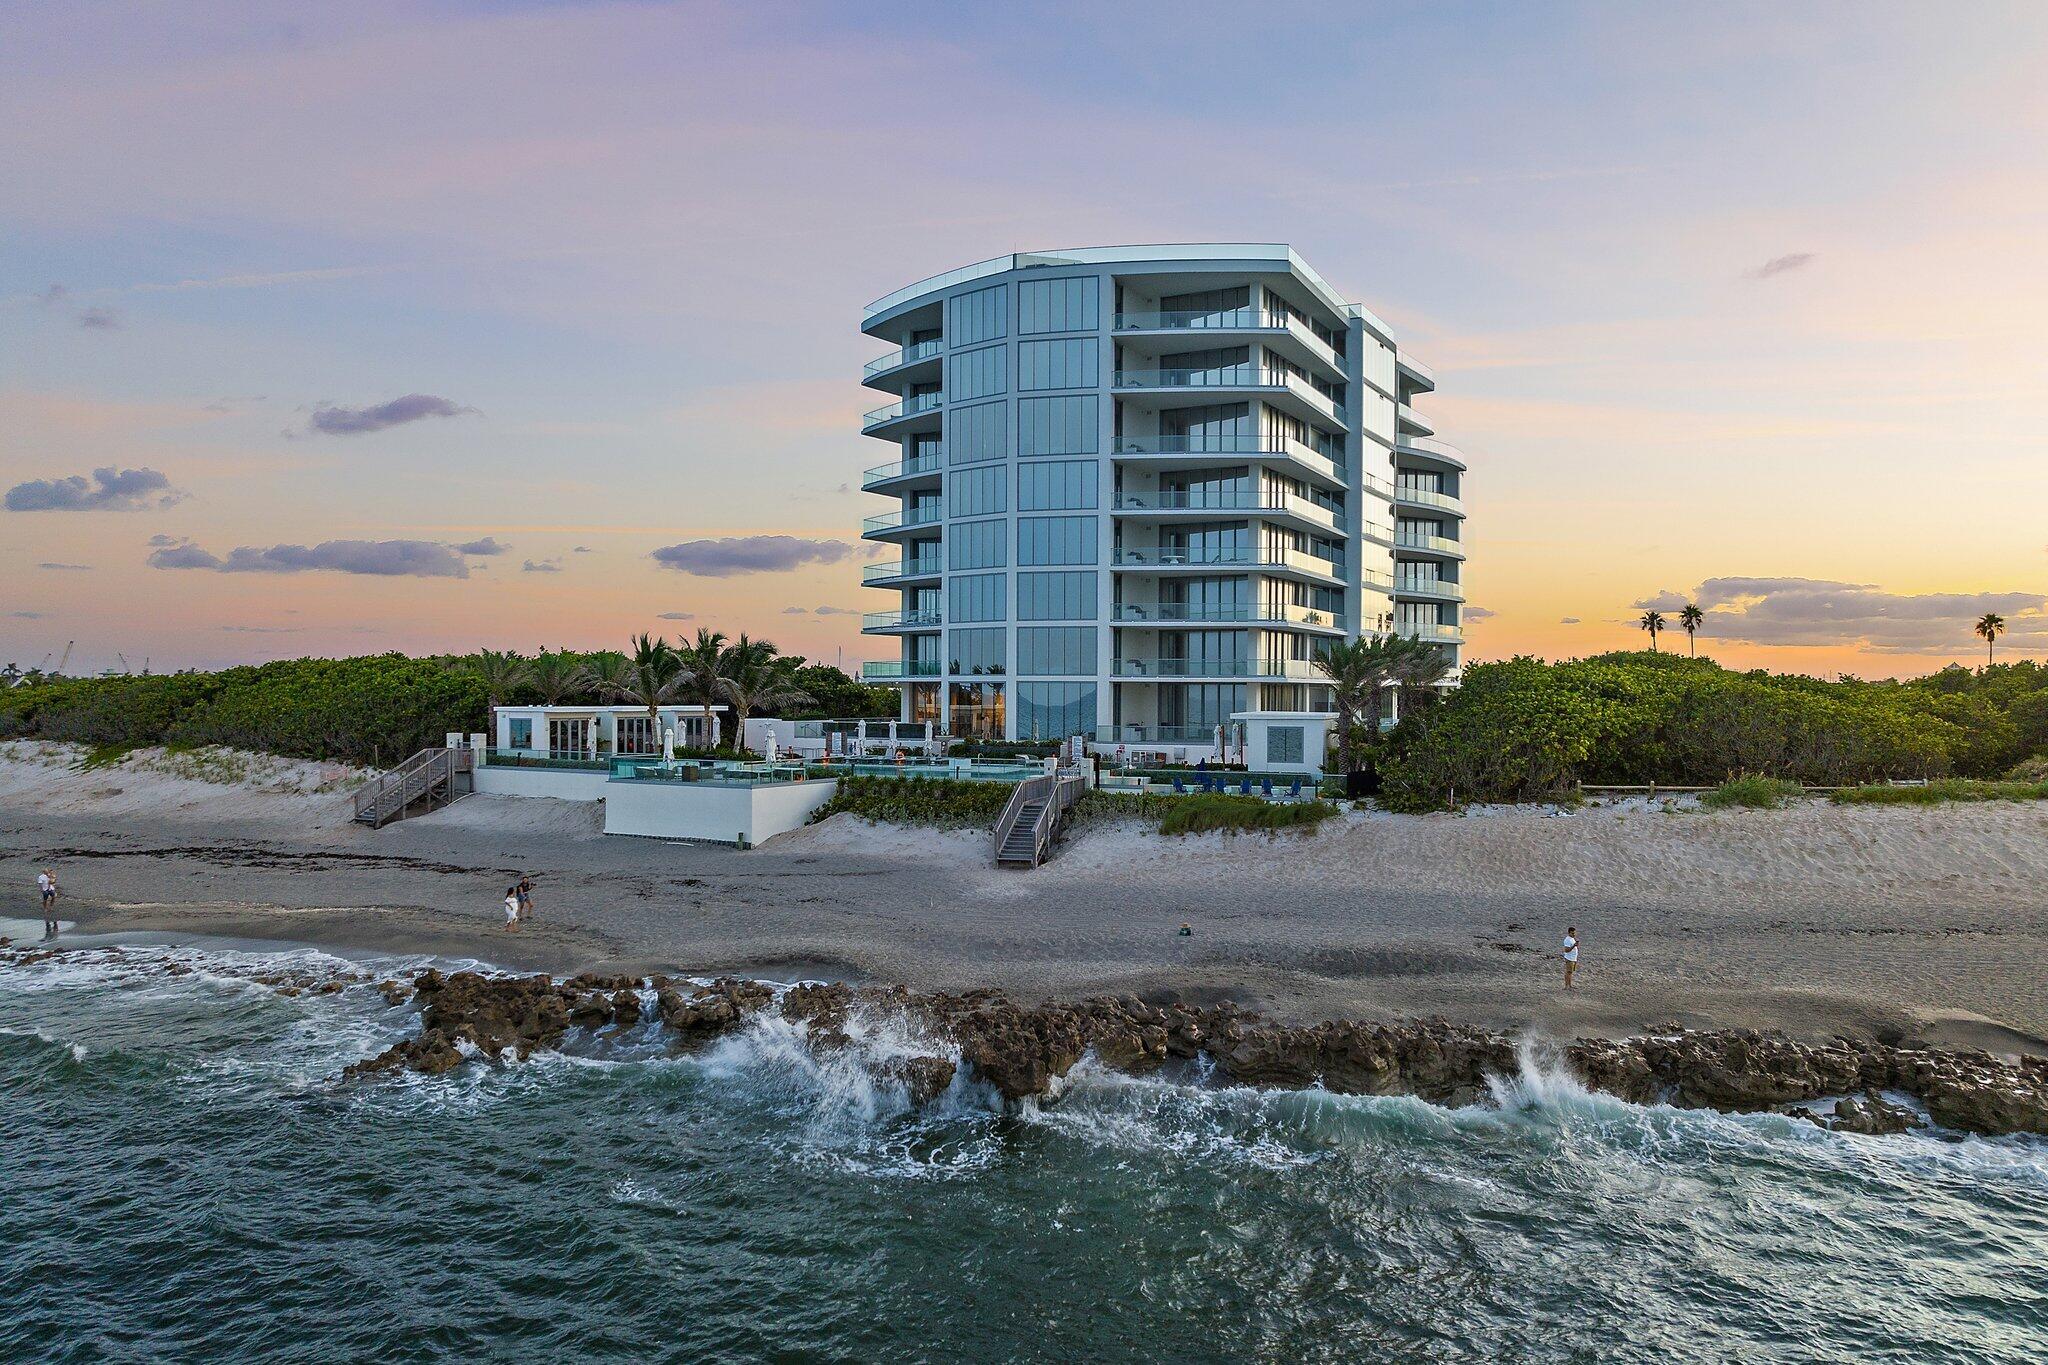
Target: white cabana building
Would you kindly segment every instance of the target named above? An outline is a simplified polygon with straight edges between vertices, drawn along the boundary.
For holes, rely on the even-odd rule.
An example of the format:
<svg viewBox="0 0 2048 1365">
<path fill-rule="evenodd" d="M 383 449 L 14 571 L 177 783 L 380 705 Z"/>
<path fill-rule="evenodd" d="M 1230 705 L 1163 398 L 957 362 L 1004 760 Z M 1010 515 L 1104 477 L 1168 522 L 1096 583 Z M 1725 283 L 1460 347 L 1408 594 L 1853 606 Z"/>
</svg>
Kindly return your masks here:
<svg viewBox="0 0 2048 1365">
<path fill-rule="evenodd" d="M 711 706 L 708 721 L 704 707 L 688 704 L 664 705 L 651 718 L 643 705 L 565 705 L 503 706 L 494 708 L 491 750 L 515 761 L 519 759 L 596 762 L 620 756 L 661 757 L 666 737 L 672 732 L 674 748 L 685 750 L 716 747 L 731 724 L 729 706 Z"/>
</svg>

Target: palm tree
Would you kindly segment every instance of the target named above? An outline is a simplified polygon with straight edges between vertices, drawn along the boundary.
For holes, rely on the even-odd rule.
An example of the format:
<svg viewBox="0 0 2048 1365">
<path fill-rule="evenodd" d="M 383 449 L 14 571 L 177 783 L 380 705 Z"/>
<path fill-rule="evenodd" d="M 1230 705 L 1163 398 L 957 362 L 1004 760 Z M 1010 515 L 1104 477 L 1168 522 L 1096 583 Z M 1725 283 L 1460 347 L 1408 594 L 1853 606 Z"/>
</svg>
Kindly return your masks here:
<svg viewBox="0 0 2048 1365">
<path fill-rule="evenodd" d="M 542 650 L 528 667 L 528 681 L 548 706 L 559 705 L 568 697 L 582 692 L 590 685 L 589 671 L 583 660 L 565 650 L 548 651 Z"/>
<path fill-rule="evenodd" d="M 621 651 L 605 650 L 586 655 L 584 662 L 584 689 L 599 699 L 631 697 L 630 686 L 631 663 Z"/>
<path fill-rule="evenodd" d="M 486 691 L 488 707 L 493 711 L 503 704 L 514 692 L 529 680 L 529 663 L 516 653 L 481 649 L 472 655 L 455 657 L 450 664 L 452 669 L 475 678 Z"/>
<path fill-rule="evenodd" d="M 1347 774 L 1358 771 L 1353 733 L 1360 725 L 1369 723 L 1377 734 L 1382 688 L 1389 678 L 1395 658 L 1392 643 L 1396 637 L 1376 633 L 1362 635 L 1352 642 L 1331 642 L 1313 659 L 1317 669 L 1330 679 L 1335 710 L 1339 767 Z"/>
<path fill-rule="evenodd" d="M 2003 617 L 1996 613 L 1987 613 L 1975 623 L 1974 633 L 1987 641 L 1987 668 L 1991 665 L 1996 638 L 2006 630 L 2006 623 Z"/>
<path fill-rule="evenodd" d="M 675 699 L 683 684 L 684 676 L 677 651 L 663 637 L 653 637 L 643 632 L 633 640 L 633 650 L 628 658 L 623 690 L 624 696 L 645 706 L 653 731 L 659 733 L 659 706 Z"/>
<path fill-rule="evenodd" d="M 1657 634 L 1665 628 L 1665 619 L 1660 612 L 1646 609 L 1639 621 L 1640 627 L 1649 633 L 1652 651 L 1657 652 Z"/>
<path fill-rule="evenodd" d="M 700 705 L 703 718 L 702 736 L 708 746 L 712 741 L 712 708 L 722 694 L 717 682 L 721 676 L 726 640 L 724 633 L 698 627 L 694 642 L 678 645 L 675 650 L 680 672 L 679 694 Z"/>
<path fill-rule="evenodd" d="M 1403 713 L 1415 696 L 1435 688 L 1449 671 L 1450 660 L 1446 651 L 1437 645 L 1410 637 L 1398 637 L 1394 640 L 1389 670 L 1390 676 L 1400 685 Z"/>
<path fill-rule="evenodd" d="M 1681 626 L 1688 635 L 1690 654 L 1696 658 L 1696 632 L 1703 623 L 1705 613 L 1695 604 L 1688 604 L 1678 613 Z"/>
<path fill-rule="evenodd" d="M 772 643 L 751 641 L 743 633 L 735 644 L 723 653 L 721 673 L 717 681 L 720 693 L 732 703 L 735 715 L 734 748 L 739 749 L 744 743 L 744 720 L 755 711 L 773 712 L 785 707 L 809 706 L 813 698 L 798 685 L 794 676 L 802 660 L 778 655 Z"/>
</svg>

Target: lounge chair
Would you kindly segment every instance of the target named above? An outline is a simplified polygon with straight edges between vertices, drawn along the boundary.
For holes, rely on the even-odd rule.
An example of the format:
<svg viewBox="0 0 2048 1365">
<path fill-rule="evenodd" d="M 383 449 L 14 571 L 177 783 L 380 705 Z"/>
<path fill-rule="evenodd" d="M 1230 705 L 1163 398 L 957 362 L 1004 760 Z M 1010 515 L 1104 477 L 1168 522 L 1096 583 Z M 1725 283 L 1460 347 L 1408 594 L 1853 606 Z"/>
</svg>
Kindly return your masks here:
<svg viewBox="0 0 2048 1365">
<path fill-rule="evenodd" d="M 1172 788 L 1175 794 L 1186 794 L 1187 789 L 1182 778 L 1176 775 L 1172 780 Z"/>
<path fill-rule="evenodd" d="M 1239 794 L 1247 796 L 1252 795 L 1252 784 L 1249 775 L 1242 780 L 1239 789 Z"/>
<path fill-rule="evenodd" d="M 1260 790 L 1262 798 L 1270 800 L 1275 795 L 1271 777 L 1261 779 Z"/>
<path fill-rule="evenodd" d="M 1289 800 L 1298 800 L 1301 796 L 1303 785 L 1303 779 L 1297 775 L 1293 781 L 1287 794 Z"/>
</svg>

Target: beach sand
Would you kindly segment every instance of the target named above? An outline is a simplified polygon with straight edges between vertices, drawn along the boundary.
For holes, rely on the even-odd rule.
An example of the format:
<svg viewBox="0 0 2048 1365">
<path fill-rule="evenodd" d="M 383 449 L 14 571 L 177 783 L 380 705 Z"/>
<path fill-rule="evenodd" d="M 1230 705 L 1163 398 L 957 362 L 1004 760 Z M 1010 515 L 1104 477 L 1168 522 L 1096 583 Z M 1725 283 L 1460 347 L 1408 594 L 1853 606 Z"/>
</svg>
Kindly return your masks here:
<svg viewBox="0 0 2048 1365">
<path fill-rule="evenodd" d="M 631 969 L 888 982 L 941 990 L 994 985 L 1031 999 L 1111 992 L 1250 1004 L 1289 1018 L 1431 1016 L 1555 1035 L 1637 1033 L 1663 1025 L 1776 1027 L 1807 1040 L 1841 1034 L 2048 1053 L 2048 803 L 1845 809 L 1811 801 L 1783 811 L 1669 811 L 1642 800 L 1563 815 L 1532 807 L 1425 816 L 1349 812 L 1317 833 L 1164 838 L 1128 822 L 1083 827 L 1037 872 L 996 871 L 984 834 L 874 826 L 843 815 L 749 851 L 602 837 L 594 804 L 480 796 L 374 833 L 350 822 L 345 770 L 270 759 L 237 765 L 144 755 L 115 768 L 78 772 L 65 746 L 0 744 L 0 916 L 34 919 L 34 870 L 54 863 L 64 886 L 63 914 L 87 931 L 164 930 L 479 958 L 530 970 Z M 523 872 L 537 883 L 537 918 L 517 934 L 501 931 L 503 890 Z M 1571 923 L 1585 943 L 1578 991 L 1561 991 L 1556 942 Z"/>
</svg>

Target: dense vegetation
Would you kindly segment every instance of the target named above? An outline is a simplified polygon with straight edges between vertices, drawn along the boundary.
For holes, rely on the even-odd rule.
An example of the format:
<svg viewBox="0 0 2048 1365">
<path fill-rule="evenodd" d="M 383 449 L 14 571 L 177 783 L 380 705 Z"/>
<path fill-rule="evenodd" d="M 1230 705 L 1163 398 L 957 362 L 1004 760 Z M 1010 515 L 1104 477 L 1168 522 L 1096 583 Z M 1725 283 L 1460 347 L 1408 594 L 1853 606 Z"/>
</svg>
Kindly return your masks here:
<svg viewBox="0 0 2048 1365">
<path fill-rule="evenodd" d="M 1535 800 L 1565 792 L 1578 782 L 1712 786 L 1744 774 L 1826 786 L 1882 782 L 1890 778 L 1995 777 L 2048 748 L 2048 670 L 2031 662 L 1972 669 L 1952 668 L 1909 682 L 1869 682 L 1726 670 L 1709 661 L 1649 653 L 1619 653 L 1555 664 L 1525 657 L 1467 667 L 1462 685 L 1437 704 L 1410 713 L 1373 755 L 1387 804 L 1398 809 L 1441 809 L 1454 802 Z"/>
<path fill-rule="evenodd" d="M 815 813 L 814 821 L 845 811 L 879 822 L 959 828 L 992 828 L 1016 788 L 1007 783 L 878 776 L 840 777 L 833 799 Z"/>
<path fill-rule="evenodd" d="M 1700 803 L 1708 809 L 1776 809 L 1801 796 L 1804 790 L 1799 784 L 1780 778 L 1746 775 L 1731 779 L 1703 796 Z"/>
<path fill-rule="evenodd" d="M 0 689 L 0 738 L 31 738 L 75 742 L 106 753 L 149 746 L 223 745 L 301 758 L 386 765 L 443 740 L 447 733 L 483 731 L 490 704 L 618 700 L 618 666 L 633 661 L 622 654 L 576 655 L 557 650 L 526 659 L 504 654 L 427 658 L 391 654 L 340 659 L 306 658 L 220 671 L 80 679 L 52 678 Z M 835 668 L 784 658 L 763 661 L 735 655 L 724 667 L 731 675 L 718 698 L 765 701 L 793 694 L 804 697 L 807 711 L 839 717 L 895 713 L 894 693 L 860 684 Z M 794 684 L 779 695 L 773 685 Z"/>
<path fill-rule="evenodd" d="M 1337 813 L 1337 806 L 1321 800 L 1276 803 L 1239 795 L 1200 794 L 1175 800 L 1161 818 L 1160 832 L 1168 835 L 1191 834 L 1220 830 L 1253 831 L 1316 826 Z"/>
<path fill-rule="evenodd" d="M 1838 804 L 1933 805 L 1956 802 L 2048 800 L 2048 780 L 1989 781 L 1970 779 L 1941 779 L 1919 786 L 1876 785 L 1841 788 L 1830 794 Z"/>
</svg>

